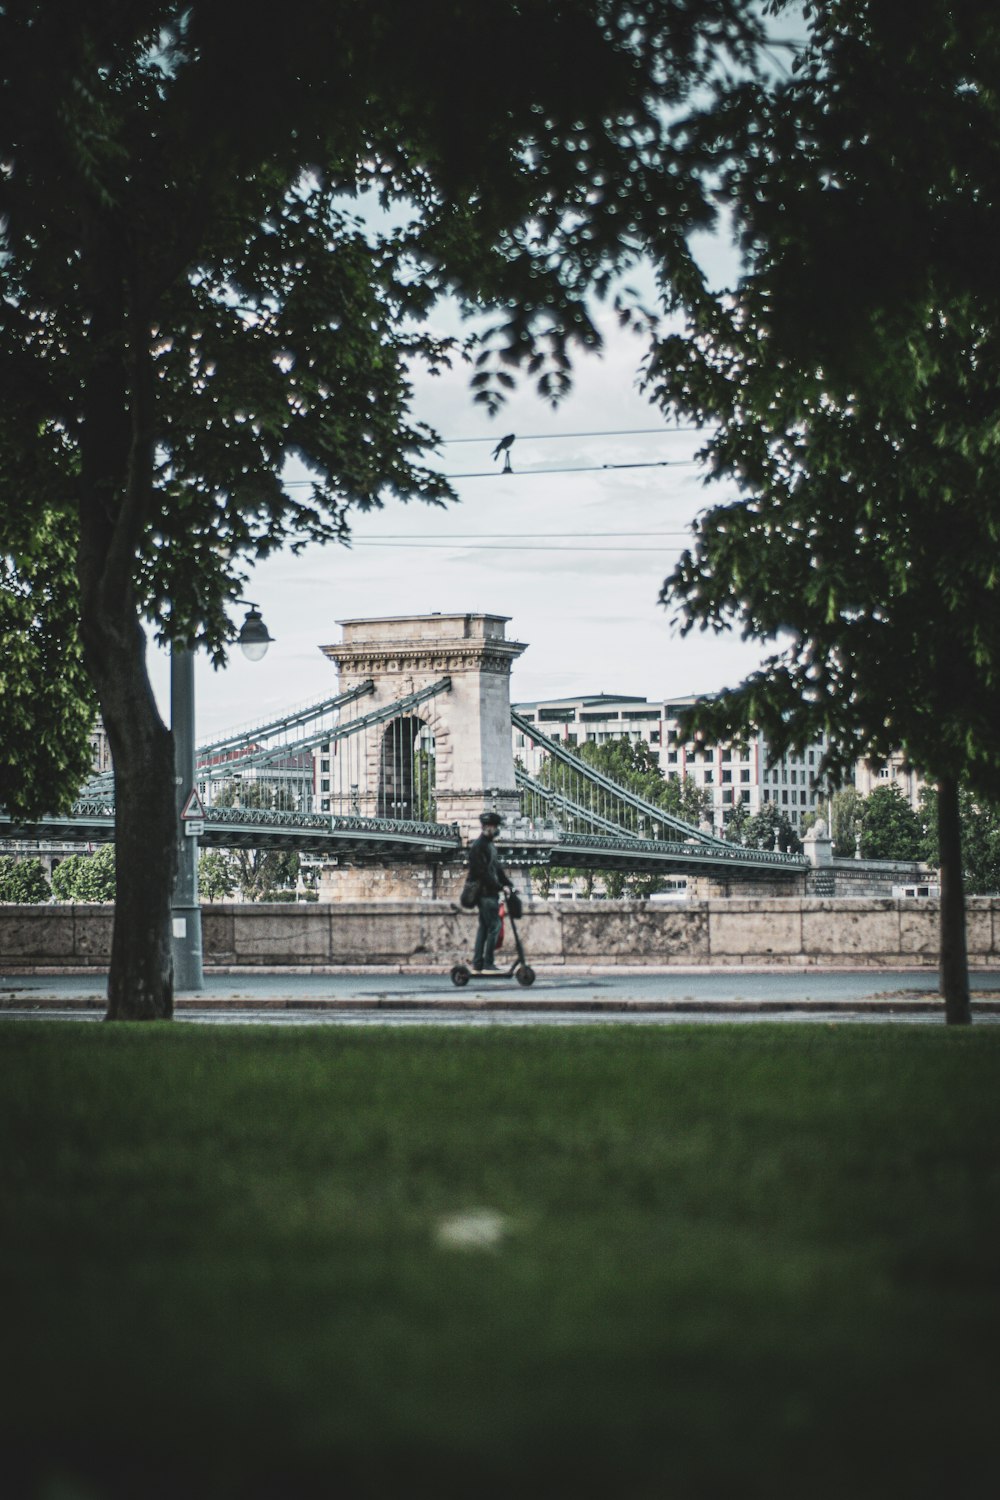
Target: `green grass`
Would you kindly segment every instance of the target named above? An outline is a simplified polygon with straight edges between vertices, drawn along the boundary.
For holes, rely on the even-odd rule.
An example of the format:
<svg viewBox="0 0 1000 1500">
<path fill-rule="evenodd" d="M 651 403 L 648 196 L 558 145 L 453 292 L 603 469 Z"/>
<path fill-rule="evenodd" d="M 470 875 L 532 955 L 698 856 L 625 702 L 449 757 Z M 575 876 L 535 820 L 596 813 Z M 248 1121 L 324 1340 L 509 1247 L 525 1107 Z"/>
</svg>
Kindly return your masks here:
<svg viewBox="0 0 1000 1500">
<path fill-rule="evenodd" d="M 172 1497 L 386 1496 L 761 1497 L 991 1497 L 996 1494 L 1000 1334 L 1000 1029 L 793 1026 L 450 1030 L 116 1026 L 0 1023 L 2 1155 L 0 1468 L 36 1500 Z M 501 1214 L 504 1232 L 494 1245 L 454 1248 L 440 1238 L 442 1221 L 475 1207 Z"/>
</svg>

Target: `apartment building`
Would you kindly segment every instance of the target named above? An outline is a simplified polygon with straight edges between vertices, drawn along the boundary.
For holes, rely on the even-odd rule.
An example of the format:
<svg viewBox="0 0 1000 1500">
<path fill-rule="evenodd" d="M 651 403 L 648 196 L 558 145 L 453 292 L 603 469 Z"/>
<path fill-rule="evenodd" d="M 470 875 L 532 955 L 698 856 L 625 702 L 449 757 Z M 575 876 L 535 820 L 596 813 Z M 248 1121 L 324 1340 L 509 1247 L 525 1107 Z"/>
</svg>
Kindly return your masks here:
<svg viewBox="0 0 1000 1500">
<path fill-rule="evenodd" d="M 867 796 L 878 787 L 895 785 L 915 811 L 919 809 L 921 792 L 927 783 L 906 761 L 901 752 L 894 752 L 888 760 L 873 768 L 864 761 L 858 761 L 855 774 L 855 788 L 863 796 Z"/>
<path fill-rule="evenodd" d="M 829 794 L 827 786 L 816 781 L 826 742 L 823 736 L 799 754 L 785 754 L 770 765 L 769 746 L 761 732 L 752 732 L 744 740 L 715 744 L 681 738 L 679 716 L 696 701 L 693 696 L 657 701 L 636 697 L 602 693 L 577 697 L 547 699 L 513 704 L 514 711 L 549 737 L 572 748 L 589 742 L 599 744 L 622 738 L 645 743 L 657 759 L 665 778 L 689 777 L 711 796 L 713 826 L 720 831 L 741 804 L 753 816 L 767 803 L 775 803 L 800 831 L 805 814 L 815 811 L 818 802 Z M 529 774 L 537 773 L 546 752 L 516 727 L 513 732 L 513 753 Z"/>
</svg>

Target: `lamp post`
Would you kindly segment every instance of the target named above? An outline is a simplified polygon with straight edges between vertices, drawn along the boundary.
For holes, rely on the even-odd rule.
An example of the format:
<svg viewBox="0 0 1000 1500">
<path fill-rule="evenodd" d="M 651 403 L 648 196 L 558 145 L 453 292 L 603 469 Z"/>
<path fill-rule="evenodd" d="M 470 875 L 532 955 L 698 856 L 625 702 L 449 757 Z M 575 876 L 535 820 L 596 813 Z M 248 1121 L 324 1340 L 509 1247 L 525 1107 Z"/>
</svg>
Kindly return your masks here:
<svg viewBox="0 0 1000 1500">
<path fill-rule="evenodd" d="M 200 990 L 204 985 L 201 911 L 198 888 L 198 835 L 204 830 L 199 815 L 201 805 L 197 793 L 194 697 L 194 651 L 172 645 L 170 663 L 171 724 L 174 740 L 175 789 L 179 826 L 177 871 L 171 906 L 172 951 L 175 989 Z M 249 608 L 237 639 L 244 654 L 250 661 L 260 661 L 272 642 L 257 605 L 245 600 L 234 601 Z"/>
</svg>

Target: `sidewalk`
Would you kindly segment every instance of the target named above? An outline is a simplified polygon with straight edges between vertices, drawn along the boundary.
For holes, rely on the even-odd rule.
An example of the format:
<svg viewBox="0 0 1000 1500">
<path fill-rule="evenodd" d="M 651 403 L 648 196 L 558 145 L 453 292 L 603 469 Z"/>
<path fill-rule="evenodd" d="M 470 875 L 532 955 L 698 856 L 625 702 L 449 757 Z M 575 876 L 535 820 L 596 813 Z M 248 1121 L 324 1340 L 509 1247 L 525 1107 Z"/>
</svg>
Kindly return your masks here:
<svg viewBox="0 0 1000 1500">
<path fill-rule="evenodd" d="M 176 994 L 175 1012 L 235 1018 L 241 1013 L 434 1013 L 531 1012 L 543 1019 L 546 1014 L 635 1015 L 811 1014 L 932 1015 L 943 1013 L 936 972 L 925 967 L 906 970 L 689 967 L 558 967 L 539 969 L 535 985 L 521 988 L 512 977 L 486 981 L 474 977 L 466 989 L 453 987 L 448 969 L 440 967 L 402 968 L 398 965 L 330 970 L 207 970 L 204 990 Z M 105 1008 L 106 974 L 96 970 L 73 974 L 51 971 L 0 975 L 0 1013 L 101 1013 Z M 977 970 L 970 976 L 974 1015 L 1000 1015 L 1000 970 Z"/>
</svg>

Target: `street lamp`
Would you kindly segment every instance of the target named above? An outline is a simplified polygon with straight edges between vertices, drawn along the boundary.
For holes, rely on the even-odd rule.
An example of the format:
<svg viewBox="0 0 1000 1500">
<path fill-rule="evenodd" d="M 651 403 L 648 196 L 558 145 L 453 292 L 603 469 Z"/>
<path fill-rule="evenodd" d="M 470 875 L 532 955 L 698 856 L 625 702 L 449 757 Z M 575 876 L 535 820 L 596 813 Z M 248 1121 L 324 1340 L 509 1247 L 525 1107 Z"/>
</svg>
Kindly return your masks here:
<svg viewBox="0 0 1000 1500">
<path fill-rule="evenodd" d="M 273 639 L 270 635 L 260 613 L 259 606 L 247 600 L 237 600 L 233 602 L 248 605 L 248 611 L 237 638 L 242 651 L 248 660 L 255 662 L 262 659 Z"/>
<path fill-rule="evenodd" d="M 171 702 L 171 724 L 174 740 L 176 804 L 180 826 L 177 871 L 171 906 L 172 951 L 175 987 L 181 990 L 201 990 L 204 986 L 201 910 L 198 889 L 198 836 L 203 830 L 201 802 L 197 794 L 194 701 L 194 652 L 172 644 L 170 666 Z M 246 600 L 235 600 L 249 608 L 237 639 L 248 660 L 260 661 L 272 640 L 263 621 L 258 606 Z"/>
</svg>

